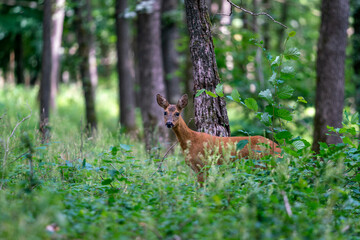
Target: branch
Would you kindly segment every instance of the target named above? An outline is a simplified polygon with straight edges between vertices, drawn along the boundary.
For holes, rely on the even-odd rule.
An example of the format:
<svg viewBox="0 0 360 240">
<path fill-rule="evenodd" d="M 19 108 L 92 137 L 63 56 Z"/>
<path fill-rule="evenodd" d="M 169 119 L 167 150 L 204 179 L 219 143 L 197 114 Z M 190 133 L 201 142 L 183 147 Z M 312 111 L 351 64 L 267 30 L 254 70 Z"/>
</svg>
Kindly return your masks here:
<svg viewBox="0 0 360 240">
<path fill-rule="evenodd" d="M 274 23 L 276 23 L 280 25 L 286 29 L 288 28 L 287 26 L 282 23 L 275 20 L 272 16 L 265 12 L 261 12 L 257 13 L 252 12 L 244 8 L 233 3 L 232 1 L 228 0 L 227 1 L 231 6 L 241 10 L 246 13 L 251 15 L 254 16 L 264 15 L 271 19 Z M 232 7 L 229 15 L 230 17 L 232 14 L 232 9 L 233 9 Z"/>
</svg>

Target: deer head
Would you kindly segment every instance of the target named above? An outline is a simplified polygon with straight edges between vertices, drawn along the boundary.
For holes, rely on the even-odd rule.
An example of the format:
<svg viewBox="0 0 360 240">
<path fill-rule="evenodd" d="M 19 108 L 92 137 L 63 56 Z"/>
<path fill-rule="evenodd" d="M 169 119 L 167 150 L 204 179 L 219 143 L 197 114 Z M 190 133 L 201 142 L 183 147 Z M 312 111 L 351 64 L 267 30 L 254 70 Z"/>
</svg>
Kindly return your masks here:
<svg viewBox="0 0 360 240">
<path fill-rule="evenodd" d="M 165 125 L 169 128 L 177 127 L 181 112 L 184 108 L 185 108 L 188 103 L 188 98 L 187 94 L 183 95 L 178 101 L 177 105 L 172 104 L 168 104 L 170 103 L 164 97 L 159 94 L 157 94 L 156 99 L 157 97 L 157 101 L 158 105 L 164 109 L 164 117 Z"/>
</svg>

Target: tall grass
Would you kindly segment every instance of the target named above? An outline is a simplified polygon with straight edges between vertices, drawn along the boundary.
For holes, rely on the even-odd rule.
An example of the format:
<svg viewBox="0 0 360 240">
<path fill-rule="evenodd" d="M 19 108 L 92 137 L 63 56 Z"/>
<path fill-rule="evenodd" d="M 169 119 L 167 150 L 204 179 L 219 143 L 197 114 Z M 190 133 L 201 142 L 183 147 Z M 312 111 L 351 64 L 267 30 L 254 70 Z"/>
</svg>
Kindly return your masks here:
<svg viewBox="0 0 360 240">
<path fill-rule="evenodd" d="M 255 160 L 238 159 L 234 162 L 220 166 L 211 166 L 207 184 L 201 189 L 197 184 L 195 175 L 185 163 L 178 147 L 165 160 L 159 170 L 162 155 L 146 155 L 142 142 L 120 133 L 117 123 L 116 93 L 103 88 L 98 95 L 98 110 L 100 118 L 99 130 L 96 137 L 88 138 L 83 132 L 83 107 L 80 88 L 74 86 L 61 88 L 57 111 L 51 115 L 52 139 L 49 144 L 41 145 L 37 133 L 38 115 L 36 100 L 37 89 L 7 87 L 0 92 L 0 131 L 1 141 L 0 154 L 2 167 L 1 172 L 0 209 L 0 239 L 360 239 L 359 213 L 360 209 L 358 179 L 353 178 L 356 169 L 349 170 L 349 160 L 358 165 L 355 155 L 360 153 L 343 147 L 323 148 L 322 160 L 305 151 L 297 157 L 286 156 L 282 159 L 264 158 L 269 167 L 265 169 L 254 168 Z M 31 117 L 19 125 L 11 138 L 15 125 L 31 113 Z M 5 144 L 9 138 L 8 155 L 4 165 Z M 33 177 L 30 181 L 30 159 L 32 159 Z M 33 155 L 28 155 L 29 143 L 33 149 Z M 54 232 L 50 226 L 56 226 Z"/>
</svg>

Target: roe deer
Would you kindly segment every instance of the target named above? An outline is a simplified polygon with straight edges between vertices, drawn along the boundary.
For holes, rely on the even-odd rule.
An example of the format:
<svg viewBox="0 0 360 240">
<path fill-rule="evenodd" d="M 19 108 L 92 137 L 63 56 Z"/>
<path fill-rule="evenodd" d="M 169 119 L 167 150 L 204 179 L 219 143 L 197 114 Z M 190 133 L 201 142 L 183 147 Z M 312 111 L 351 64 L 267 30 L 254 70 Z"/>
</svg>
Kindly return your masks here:
<svg viewBox="0 0 360 240">
<path fill-rule="evenodd" d="M 276 143 L 262 136 L 238 137 L 217 137 L 206 133 L 193 131 L 186 124 L 181 116 L 181 112 L 186 106 L 188 102 L 188 97 L 186 94 L 181 97 L 176 105 L 170 104 L 164 97 L 159 94 L 156 95 L 158 105 L 164 109 L 164 115 L 165 125 L 173 130 L 179 142 L 185 156 L 186 164 L 190 166 L 195 172 L 197 174 L 198 182 L 202 185 L 206 176 L 206 170 L 203 169 L 207 164 L 205 157 L 205 153 L 206 149 L 214 149 L 220 156 L 216 164 L 222 164 L 224 159 L 224 154 L 223 149 L 230 151 L 232 156 L 236 156 L 240 158 L 255 157 L 260 158 L 266 155 L 275 154 L 273 153 L 280 154 L 281 150 Z M 248 142 L 245 147 L 238 151 L 236 149 L 236 144 L 243 140 L 247 140 Z"/>
</svg>

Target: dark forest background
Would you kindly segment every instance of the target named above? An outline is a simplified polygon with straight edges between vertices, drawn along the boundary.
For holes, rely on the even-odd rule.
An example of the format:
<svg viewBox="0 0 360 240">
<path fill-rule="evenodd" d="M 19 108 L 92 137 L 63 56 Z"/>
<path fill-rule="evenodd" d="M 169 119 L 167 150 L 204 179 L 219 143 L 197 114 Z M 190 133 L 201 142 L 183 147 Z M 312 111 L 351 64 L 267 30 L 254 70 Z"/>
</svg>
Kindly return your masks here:
<svg viewBox="0 0 360 240">
<path fill-rule="evenodd" d="M 280 239 L 359 239 L 360 181 L 359 113 L 360 109 L 360 0 L 102 0 L 0 0 L 0 239 Z M 273 139 L 282 147 L 283 158 L 268 157 L 259 162 L 255 159 L 243 159 L 221 166 L 209 165 L 209 177 L 204 188 L 198 187 L 195 175 L 186 164 L 178 147 L 164 154 L 176 140 L 174 133 L 163 124 L 163 111 L 156 102 L 158 92 L 174 104 L 185 92 L 190 98 L 183 115 L 185 121 L 192 129 L 220 136 L 244 136 L 261 135 Z"/>
</svg>

